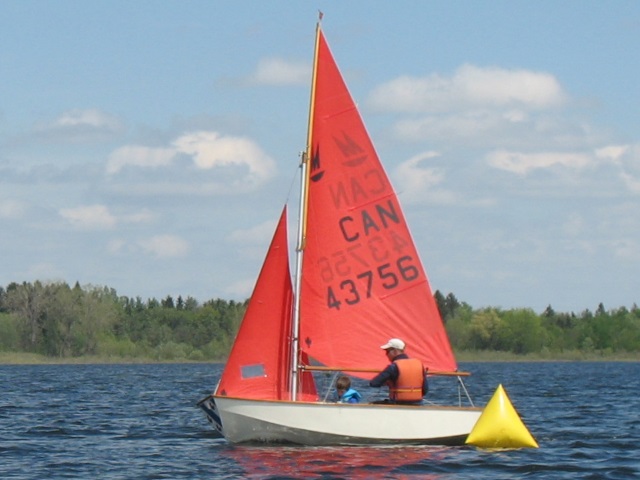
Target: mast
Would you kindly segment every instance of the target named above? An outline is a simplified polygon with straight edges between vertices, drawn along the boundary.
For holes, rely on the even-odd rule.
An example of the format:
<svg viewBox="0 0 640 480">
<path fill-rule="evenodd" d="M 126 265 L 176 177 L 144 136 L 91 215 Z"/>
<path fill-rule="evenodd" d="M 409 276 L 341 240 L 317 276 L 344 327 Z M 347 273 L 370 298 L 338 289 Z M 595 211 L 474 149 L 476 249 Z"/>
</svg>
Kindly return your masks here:
<svg viewBox="0 0 640 480">
<path fill-rule="evenodd" d="M 309 183 L 309 162 L 312 151 L 312 137 L 316 82 L 321 21 L 323 14 L 319 11 L 319 18 L 316 26 L 316 30 L 312 76 L 306 147 L 302 155 L 300 166 L 301 170 L 299 212 L 296 257 L 296 267 L 294 291 L 294 306 L 291 337 L 292 359 L 292 368 L 290 374 L 291 400 L 296 401 L 299 379 L 299 342 L 301 293 L 302 277 L 302 268 L 306 236 L 307 211 Z"/>
</svg>

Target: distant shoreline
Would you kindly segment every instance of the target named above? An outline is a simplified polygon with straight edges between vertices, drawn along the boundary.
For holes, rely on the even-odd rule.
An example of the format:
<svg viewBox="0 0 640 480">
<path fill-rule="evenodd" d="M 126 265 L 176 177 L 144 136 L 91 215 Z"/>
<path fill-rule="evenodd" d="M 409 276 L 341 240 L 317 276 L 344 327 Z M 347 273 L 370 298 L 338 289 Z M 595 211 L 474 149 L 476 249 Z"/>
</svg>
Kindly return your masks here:
<svg viewBox="0 0 640 480">
<path fill-rule="evenodd" d="M 36 354 L 0 352 L 0 365 L 91 365 L 141 364 L 188 364 L 209 363 L 213 364 L 224 363 L 225 360 L 199 360 L 199 361 L 183 359 L 159 359 L 140 357 L 116 357 L 94 356 L 68 357 L 69 358 L 51 357 Z"/>
<path fill-rule="evenodd" d="M 87 356 L 64 358 L 50 357 L 36 354 L 9 352 L 0 352 L 0 365 L 87 365 L 146 364 L 224 364 L 227 359 L 209 360 L 190 360 L 177 358 L 171 359 L 159 359 L 139 357 L 121 357 Z M 456 355 L 458 363 L 511 362 L 640 362 L 640 353 L 612 354 L 603 354 L 596 352 L 569 352 L 552 355 L 518 355 L 507 352 L 483 352 L 460 352 Z"/>
<path fill-rule="evenodd" d="M 524 355 L 519 355 L 509 352 L 494 352 L 481 351 L 477 352 L 456 352 L 456 359 L 458 363 L 471 362 L 477 363 L 486 362 L 593 362 L 640 362 L 640 352 L 610 353 L 573 351 L 557 353 L 536 353 Z"/>
</svg>

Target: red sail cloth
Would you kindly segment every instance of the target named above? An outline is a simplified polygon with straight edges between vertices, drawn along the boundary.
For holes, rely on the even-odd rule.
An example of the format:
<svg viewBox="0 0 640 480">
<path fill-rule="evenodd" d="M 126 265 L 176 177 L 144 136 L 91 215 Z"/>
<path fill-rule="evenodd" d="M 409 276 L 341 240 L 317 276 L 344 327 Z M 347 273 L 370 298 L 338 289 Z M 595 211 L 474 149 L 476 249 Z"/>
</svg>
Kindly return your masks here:
<svg viewBox="0 0 640 480">
<path fill-rule="evenodd" d="M 291 334 L 292 289 L 289 265 L 285 208 L 282 213 L 264 263 L 217 389 L 215 394 L 252 399 L 289 400 L 289 376 L 291 368 L 291 347 L 289 341 Z M 315 394 L 315 386 L 306 379 L 303 384 L 306 393 Z"/>
<path fill-rule="evenodd" d="M 364 368 L 381 368 L 388 362 L 380 346 L 393 337 L 402 338 L 407 344 L 406 354 L 421 359 L 429 369 L 453 371 L 457 366 L 424 270 L 410 234 L 396 195 L 381 164 L 361 118 L 320 30 L 319 36 L 312 119 L 310 168 L 306 236 L 302 277 L 300 343 L 304 353 L 328 366 Z M 352 373 L 365 378 L 372 375 Z"/>
</svg>

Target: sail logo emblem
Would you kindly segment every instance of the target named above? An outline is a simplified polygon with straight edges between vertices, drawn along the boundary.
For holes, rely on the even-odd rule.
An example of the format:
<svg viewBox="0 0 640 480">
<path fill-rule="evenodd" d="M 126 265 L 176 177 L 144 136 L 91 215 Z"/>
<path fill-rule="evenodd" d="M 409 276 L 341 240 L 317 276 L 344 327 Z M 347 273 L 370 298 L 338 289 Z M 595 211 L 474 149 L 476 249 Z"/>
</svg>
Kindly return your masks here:
<svg viewBox="0 0 640 480">
<path fill-rule="evenodd" d="M 359 165 L 365 161 L 367 157 L 367 154 L 363 148 L 350 137 L 344 130 L 342 133 L 342 139 L 334 136 L 334 141 L 345 158 L 344 165 L 350 167 L 354 167 Z"/>
<path fill-rule="evenodd" d="M 310 180 L 314 182 L 318 181 L 322 178 L 324 174 L 324 170 L 321 169 L 320 160 L 319 148 L 318 146 L 312 157 L 311 161 L 311 165 Z"/>
<path fill-rule="evenodd" d="M 344 157 L 343 164 L 348 167 L 355 167 L 366 161 L 367 157 L 366 151 L 348 135 L 343 130 L 341 138 L 334 136 L 333 137 L 335 144 Z M 317 146 L 311 158 L 310 175 L 310 180 L 314 182 L 321 180 L 325 172 L 321 167 L 320 152 L 319 154 L 320 147 Z"/>
</svg>

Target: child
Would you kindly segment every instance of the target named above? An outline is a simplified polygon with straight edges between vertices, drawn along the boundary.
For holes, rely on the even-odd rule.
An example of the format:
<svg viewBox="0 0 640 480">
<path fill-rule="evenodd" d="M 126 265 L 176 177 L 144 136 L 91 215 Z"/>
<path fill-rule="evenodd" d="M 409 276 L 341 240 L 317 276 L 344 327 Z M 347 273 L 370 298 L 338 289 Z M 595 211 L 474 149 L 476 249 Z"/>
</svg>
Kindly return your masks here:
<svg viewBox="0 0 640 480">
<path fill-rule="evenodd" d="M 346 376 L 342 376 L 337 379 L 336 385 L 336 389 L 338 394 L 338 403 L 359 403 L 362 398 L 359 392 L 351 388 L 351 383 L 350 379 Z"/>
</svg>

